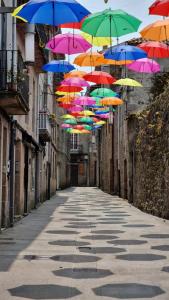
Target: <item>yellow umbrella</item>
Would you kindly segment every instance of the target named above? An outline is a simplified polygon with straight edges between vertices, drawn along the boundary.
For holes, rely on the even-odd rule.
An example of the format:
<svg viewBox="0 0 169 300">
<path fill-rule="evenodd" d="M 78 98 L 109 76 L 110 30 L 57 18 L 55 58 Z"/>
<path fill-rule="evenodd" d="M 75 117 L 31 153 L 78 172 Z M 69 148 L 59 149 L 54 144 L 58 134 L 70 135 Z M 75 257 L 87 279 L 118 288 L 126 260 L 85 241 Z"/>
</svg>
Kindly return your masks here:
<svg viewBox="0 0 169 300">
<path fill-rule="evenodd" d="M 21 5 L 16 8 L 11 15 L 14 17 L 15 17 L 25 22 L 27 22 L 27 20 L 17 15 L 24 6 L 26 3 L 25 3 Z"/>
<path fill-rule="evenodd" d="M 64 95 L 62 96 L 67 95 L 69 94 L 70 95 L 76 95 L 80 93 L 78 92 L 70 92 L 70 93 L 62 91 L 56 91 L 55 94 L 58 95 Z"/>
<path fill-rule="evenodd" d="M 98 121 L 98 122 L 93 125 L 105 125 L 107 123 L 104 121 Z"/>
<path fill-rule="evenodd" d="M 85 110 L 79 113 L 86 116 L 94 116 L 96 114 L 89 110 Z"/>
<path fill-rule="evenodd" d="M 65 79 L 74 77 L 78 77 L 83 78 L 83 76 L 87 74 L 86 72 L 77 70 L 73 70 L 75 71 L 72 71 L 68 73 L 67 72 L 64 76 Z"/>
<path fill-rule="evenodd" d="M 77 129 L 72 129 L 71 128 L 70 133 L 78 134 L 82 132 L 81 131 Z"/>
<path fill-rule="evenodd" d="M 92 35 L 82 32 L 81 33 L 81 34 L 83 37 L 85 39 L 91 44 L 95 46 L 102 47 L 102 46 L 106 46 L 111 44 L 110 38 L 108 37 L 93 37 Z"/>
<path fill-rule="evenodd" d="M 77 56 L 74 61 L 73 63 L 78 65 L 81 66 L 98 66 L 102 64 L 103 63 L 99 61 L 103 59 L 103 55 L 96 52 L 97 53 L 83 53 Z"/>
<path fill-rule="evenodd" d="M 118 80 L 114 83 L 112 83 L 116 85 L 129 86 L 138 87 L 142 87 L 142 86 L 139 82 L 129 78 L 123 78 L 125 79 L 120 79 Z"/>
<path fill-rule="evenodd" d="M 145 27 L 140 33 L 143 38 L 150 40 L 161 41 L 165 41 L 169 39 L 169 19 L 167 19 L 163 20 L 157 21 Z"/>
<path fill-rule="evenodd" d="M 64 114 L 66 115 L 62 115 L 61 118 L 64 119 L 75 119 L 75 117 L 69 114 Z"/>
<path fill-rule="evenodd" d="M 111 97 L 105 97 L 107 98 L 103 98 L 101 101 L 102 104 L 105 105 L 111 106 L 112 104 L 112 106 L 116 105 L 120 105 L 123 104 L 123 100 L 119 99 L 121 98 Z"/>
</svg>

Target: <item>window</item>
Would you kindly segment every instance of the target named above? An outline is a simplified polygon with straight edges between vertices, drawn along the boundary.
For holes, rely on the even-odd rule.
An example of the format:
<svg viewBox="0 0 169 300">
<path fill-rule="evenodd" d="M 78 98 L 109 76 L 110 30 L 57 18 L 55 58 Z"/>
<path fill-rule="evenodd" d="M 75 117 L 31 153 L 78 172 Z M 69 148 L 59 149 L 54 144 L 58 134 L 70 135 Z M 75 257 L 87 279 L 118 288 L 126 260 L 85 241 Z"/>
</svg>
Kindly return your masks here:
<svg viewBox="0 0 169 300">
<path fill-rule="evenodd" d="M 75 134 L 71 134 L 71 149 L 76 150 L 78 149 L 79 145 L 79 135 Z"/>
</svg>

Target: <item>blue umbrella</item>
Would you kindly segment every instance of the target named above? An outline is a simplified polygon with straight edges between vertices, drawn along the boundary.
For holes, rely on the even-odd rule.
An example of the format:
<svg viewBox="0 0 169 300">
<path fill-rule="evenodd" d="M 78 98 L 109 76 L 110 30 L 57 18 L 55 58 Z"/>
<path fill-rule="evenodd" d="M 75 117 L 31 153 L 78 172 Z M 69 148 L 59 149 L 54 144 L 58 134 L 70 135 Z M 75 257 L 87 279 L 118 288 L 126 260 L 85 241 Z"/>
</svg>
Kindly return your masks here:
<svg viewBox="0 0 169 300">
<path fill-rule="evenodd" d="M 90 12 L 84 7 L 76 1 L 74 0 L 30 0 L 24 6 L 17 15 L 25 19 L 30 23 L 37 24 L 43 24 L 55 26 L 62 24 L 74 22 L 79 22 L 86 16 L 90 14 Z"/>
<path fill-rule="evenodd" d="M 123 44 L 121 45 L 111 47 L 107 50 L 104 52 L 104 56 L 106 59 L 110 59 L 118 61 L 124 60 L 122 61 L 131 60 L 131 61 L 136 60 L 141 58 L 145 58 L 147 57 L 147 53 L 143 50 L 137 47 Z"/>
<path fill-rule="evenodd" d="M 95 114 L 99 115 L 109 113 L 109 110 L 104 110 L 100 111 L 96 111 Z"/>
<path fill-rule="evenodd" d="M 43 66 L 42 68 L 44 71 L 51 72 L 63 73 L 67 73 L 73 70 L 74 69 L 76 68 L 68 62 L 63 60 L 53 60 Z"/>
<path fill-rule="evenodd" d="M 103 125 L 97 125 L 92 127 L 94 128 L 92 130 L 100 129 L 102 126 Z"/>
</svg>

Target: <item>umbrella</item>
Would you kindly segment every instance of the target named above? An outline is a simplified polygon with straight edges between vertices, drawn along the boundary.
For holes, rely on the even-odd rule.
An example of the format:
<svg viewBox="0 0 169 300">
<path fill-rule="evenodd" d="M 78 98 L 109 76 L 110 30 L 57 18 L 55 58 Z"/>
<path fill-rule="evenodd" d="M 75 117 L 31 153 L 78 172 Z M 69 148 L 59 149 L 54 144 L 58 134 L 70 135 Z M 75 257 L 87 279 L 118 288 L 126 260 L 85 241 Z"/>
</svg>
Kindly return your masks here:
<svg viewBox="0 0 169 300">
<path fill-rule="evenodd" d="M 71 129 L 70 133 L 74 134 L 78 134 L 82 132 L 81 131 L 77 129 Z"/>
<path fill-rule="evenodd" d="M 169 19 L 164 19 L 166 20 L 157 21 L 145 27 L 140 33 L 143 38 L 148 40 L 161 41 L 165 41 L 169 39 Z"/>
<path fill-rule="evenodd" d="M 107 50 L 104 53 L 104 57 L 107 59 L 111 59 L 116 61 L 120 61 L 120 60 L 124 61 L 128 60 L 129 61 L 137 60 L 138 59 L 147 57 L 147 53 L 143 50 L 137 47 L 123 44 L 121 45 L 111 47 Z"/>
<path fill-rule="evenodd" d="M 59 105 L 58 106 L 65 109 L 70 109 L 72 106 L 72 104 L 66 103 L 59 103 Z"/>
<path fill-rule="evenodd" d="M 110 89 L 106 88 L 98 88 L 94 90 L 90 93 L 92 97 L 102 97 L 100 98 L 105 97 L 113 97 L 117 96 L 117 93 L 116 93 Z"/>
<path fill-rule="evenodd" d="M 104 58 L 103 57 L 103 55 L 96 52 L 97 53 L 84 53 L 77 56 L 74 61 L 74 64 L 76 64 L 80 66 L 97 66 L 101 64 L 100 59 Z"/>
<path fill-rule="evenodd" d="M 61 28 L 68 28 L 77 29 L 81 29 L 82 24 L 84 20 L 84 17 L 80 22 L 76 22 L 61 24 L 58 26 Z"/>
<path fill-rule="evenodd" d="M 76 98 L 73 102 L 74 104 L 87 106 L 90 105 L 95 104 L 96 103 L 96 99 L 95 101 L 92 97 L 84 96 L 83 96 Z"/>
<path fill-rule="evenodd" d="M 86 16 L 90 14 L 90 12 L 84 7 L 80 4 L 74 0 L 29 0 L 19 12 L 18 15 L 19 16 L 25 19 L 30 23 L 37 24 L 43 24 L 55 26 L 66 23 L 71 22 L 79 22 Z"/>
<path fill-rule="evenodd" d="M 107 113 L 99 115 L 100 118 L 103 119 L 108 119 L 110 115 L 109 113 Z"/>
<path fill-rule="evenodd" d="M 76 125 L 75 124 L 74 129 L 83 130 L 84 128 L 84 126 L 82 125 Z"/>
<path fill-rule="evenodd" d="M 87 123 L 92 124 L 93 122 L 92 118 L 88 117 L 86 117 L 86 116 L 81 118 L 80 117 L 79 122 L 83 123 Z"/>
<path fill-rule="evenodd" d="M 61 127 L 62 128 L 66 129 L 67 128 L 71 128 L 71 125 L 69 124 L 62 124 Z"/>
<path fill-rule="evenodd" d="M 90 134 L 92 132 L 86 129 L 84 129 L 80 131 L 82 132 L 80 133 L 85 134 Z"/>
<path fill-rule="evenodd" d="M 67 96 L 60 97 L 56 99 L 59 103 L 60 102 L 64 103 L 73 101 L 75 98 L 74 96 L 70 95 L 65 95 Z"/>
<path fill-rule="evenodd" d="M 103 105 L 114 106 L 115 105 L 119 105 L 123 104 L 123 100 L 119 99 L 121 98 L 111 97 L 106 97 L 108 98 L 103 98 L 101 101 L 101 102 Z"/>
<path fill-rule="evenodd" d="M 80 113 L 83 114 L 85 116 L 94 116 L 96 114 L 89 110 L 85 110 Z"/>
<path fill-rule="evenodd" d="M 83 90 L 83 88 L 79 87 L 66 85 L 62 85 L 62 86 L 57 87 L 57 91 L 63 91 L 68 93 L 75 92 L 79 92 Z"/>
<path fill-rule="evenodd" d="M 64 75 L 64 78 L 66 78 L 64 79 L 77 77 L 80 78 L 78 77 L 83 78 L 83 76 L 87 74 L 86 72 L 77 70 L 75 70 L 73 71 L 68 73 Z"/>
<path fill-rule="evenodd" d="M 99 110 L 95 112 L 97 114 L 95 115 L 100 115 L 104 114 L 109 113 L 109 110 L 103 109 L 105 110 Z"/>
<path fill-rule="evenodd" d="M 93 71 L 93 72 L 86 74 L 84 77 L 85 80 L 96 83 L 97 84 L 111 84 L 117 80 L 108 73 L 100 71 Z"/>
<path fill-rule="evenodd" d="M 149 8 L 149 14 L 154 15 L 167 16 L 165 17 L 169 16 L 169 0 L 156 0 Z"/>
<path fill-rule="evenodd" d="M 74 95 L 74 97 L 79 95 L 79 92 L 73 92 L 69 93 L 62 91 L 56 91 L 55 93 L 56 95 L 65 96 L 69 96 L 73 97 Z"/>
<path fill-rule="evenodd" d="M 88 82 L 82 78 L 74 77 L 70 78 L 68 78 L 63 80 L 61 83 L 61 84 L 66 85 L 72 86 L 83 87 L 88 87 L 90 86 Z"/>
<path fill-rule="evenodd" d="M 64 119 L 75 119 L 72 115 L 68 114 L 64 115 L 62 115 L 61 118 Z"/>
<path fill-rule="evenodd" d="M 149 58 L 165 58 L 169 57 L 169 49 L 167 45 L 161 42 L 155 41 L 151 41 L 142 43 L 141 44 L 137 46 L 139 47 L 145 51 L 146 51 Z"/>
<path fill-rule="evenodd" d="M 110 38 L 104 37 L 93 37 L 92 35 L 82 32 L 81 35 L 91 44 L 95 46 L 100 47 L 110 45 Z"/>
<path fill-rule="evenodd" d="M 119 37 L 137 31 L 141 23 L 141 21 L 125 12 L 122 10 L 116 10 L 106 9 L 106 10 L 96 13 L 92 14 L 85 18 L 84 22 L 83 22 L 81 30 L 93 36 L 98 37 Z"/>
<path fill-rule="evenodd" d="M 106 124 L 106 121 L 103 121 L 101 120 L 99 121 L 93 125 L 102 125 Z"/>
<path fill-rule="evenodd" d="M 138 81 L 128 78 L 123 78 L 125 79 L 120 79 L 115 82 L 116 85 L 128 86 L 137 87 L 142 87 L 142 86 Z"/>
<path fill-rule="evenodd" d="M 82 106 L 78 105 L 74 106 L 73 106 L 68 110 L 71 112 L 79 112 L 83 111 L 83 110 Z"/>
<path fill-rule="evenodd" d="M 49 72 L 65 73 L 69 72 L 74 69 L 76 68 L 68 62 L 63 60 L 53 60 L 43 66 L 42 69 L 43 70 Z"/>
<path fill-rule="evenodd" d="M 140 59 L 127 66 L 128 69 L 136 72 L 143 73 L 155 73 L 160 72 L 160 65 L 155 61 L 151 59 L 145 58 L 144 59 Z"/>
<path fill-rule="evenodd" d="M 14 17 L 15 17 L 25 22 L 27 22 L 27 20 L 19 16 L 18 15 L 18 14 L 22 8 L 23 8 L 26 3 L 25 3 L 21 5 L 16 8 L 11 15 Z"/>
<path fill-rule="evenodd" d="M 121 60 L 119 61 L 110 59 L 102 58 L 104 59 L 100 60 L 101 64 L 104 65 L 117 65 L 117 66 L 130 64 L 132 61 L 126 60 Z"/>
<path fill-rule="evenodd" d="M 84 125 L 84 129 L 88 130 L 92 130 L 92 126 L 88 125 Z"/>
<path fill-rule="evenodd" d="M 66 124 L 76 125 L 77 123 L 76 119 L 72 118 L 74 119 L 68 119 L 63 122 Z"/>
<path fill-rule="evenodd" d="M 51 51 L 55 53 L 70 54 L 82 53 L 87 51 L 92 45 L 87 42 L 81 35 L 77 34 L 66 33 L 64 34 L 59 34 L 54 37 L 46 44 L 46 48 L 50 49 Z"/>
</svg>

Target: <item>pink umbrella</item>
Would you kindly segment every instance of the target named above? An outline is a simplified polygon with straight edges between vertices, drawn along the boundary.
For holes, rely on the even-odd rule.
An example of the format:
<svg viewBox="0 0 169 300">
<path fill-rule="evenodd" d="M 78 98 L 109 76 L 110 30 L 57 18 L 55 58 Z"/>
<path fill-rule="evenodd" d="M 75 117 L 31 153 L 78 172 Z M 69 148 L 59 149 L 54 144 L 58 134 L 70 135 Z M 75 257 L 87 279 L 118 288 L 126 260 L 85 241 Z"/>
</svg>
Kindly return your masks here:
<svg viewBox="0 0 169 300">
<path fill-rule="evenodd" d="M 75 105 L 77 106 L 73 106 L 69 109 L 67 109 L 71 112 L 79 112 L 83 111 L 83 108 L 79 105 Z"/>
<path fill-rule="evenodd" d="M 63 124 L 62 123 L 61 128 L 71 128 L 71 125 L 69 124 Z"/>
<path fill-rule="evenodd" d="M 86 96 L 79 96 L 81 97 L 77 97 L 73 102 L 74 104 L 87 106 L 88 105 L 92 105 L 96 103 L 96 99 L 95 101 L 94 98 Z"/>
<path fill-rule="evenodd" d="M 75 77 L 71 77 L 73 78 L 68 78 L 63 80 L 61 83 L 63 85 L 75 86 L 82 87 L 88 87 L 90 86 L 88 82 L 81 78 Z"/>
<path fill-rule="evenodd" d="M 109 113 L 104 113 L 106 114 L 97 115 L 97 114 L 95 115 L 102 119 L 108 119 L 109 117 Z"/>
<path fill-rule="evenodd" d="M 46 44 L 46 48 L 50 49 L 51 51 L 55 53 L 70 54 L 82 53 L 87 51 L 88 49 L 92 47 L 92 45 L 85 40 L 81 35 L 75 34 L 68 33 L 64 34 L 59 34 L 57 35 L 53 38 Z"/>
<path fill-rule="evenodd" d="M 127 66 L 128 69 L 136 72 L 143 73 L 156 73 L 160 71 L 160 65 L 155 61 L 151 59 L 145 58 L 141 59 L 139 59 L 128 65 Z"/>
</svg>

